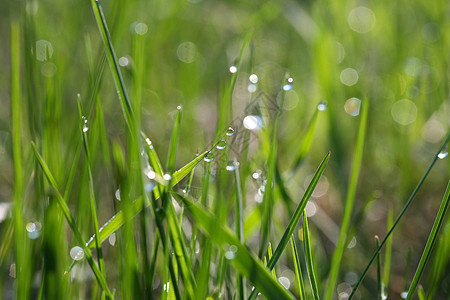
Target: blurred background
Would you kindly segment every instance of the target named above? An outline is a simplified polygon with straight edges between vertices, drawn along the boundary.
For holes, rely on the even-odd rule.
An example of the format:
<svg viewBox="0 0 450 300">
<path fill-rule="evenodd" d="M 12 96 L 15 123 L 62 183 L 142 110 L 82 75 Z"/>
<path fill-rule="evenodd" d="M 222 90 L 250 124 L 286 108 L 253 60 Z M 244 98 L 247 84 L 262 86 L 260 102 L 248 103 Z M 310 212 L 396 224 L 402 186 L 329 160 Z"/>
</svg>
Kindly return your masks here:
<svg viewBox="0 0 450 300">
<path fill-rule="evenodd" d="M 348 247 L 345 251 L 336 294 L 348 293 L 376 248 L 373 235 L 385 236 L 388 210 L 396 217 L 447 135 L 449 123 L 450 29 L 450 4 L 447 0 L 351 1 L 308 0 L 238 1 L 195 0 L 183 1 L 101 1 L 119 62 L 132 100 L 138 92 L 142 101 L 142 130 L 150 137 L 162 161 L 166 160 L 172 128 L 178 104 L 184 109 L 176 167 L 180 167 L 192 159 L 198 151 L 208 150 L 214 140 L 221 96 L 233 73 L 238 73 L 233 96 L 232 125 L 237 135 L 244 131 L 242 121 L 251 111 L 255 102 L 263 103 L 269 109 L 276 109 L 286 72 L 294 81 L 287 93 L 280 120 L 277 162 L 284 177 L 289 194 L 298 202 L 323 156 L 331 149 L 331 159 L 308 207 L 319 282 L 326 282 L 343 212 L 359 123 L 359 104 L 370 102 L 366 140 L 352 221 L 355 226 L 350 233 Z M 21 68 L 24 114 L 23 149 L 25 164 L 32 164 L 31 140 L 36 137 L 48 140 L 47 148 L 57 154 L 49 163 L 52 170 L 63 178 L 69 171 L 76 148 L 78 129 L 77 93 L 85 102 L 92 97 L 93 76 L 103 58 L 103 46 L 89 1 L 27 1 L 0 1 L 0 31 L 3 42 L 0 47 L 0 102 L 0 239 L 5 240 L 11 208 L 13 179 L 10 103 L 11 88 L 11 57 L 10 30 L 12 21 L 20 22 L 22 30 Z M 449 179 L 449 158 L 438 161 L 394 235 L 388 299 L 398 299 L 408 286 L 419 260 Z M 437 245 L 441 252 L 429 264 L 422 282 L 424 289 L 438 299 L 447 299 L 450 292 L 450 225 L 448 217 Z M 101 102 L 107 140 L 125 140 L 126 126 L 109 67 L 106 63 L 98 95 Z M 93 150 L 95 183 L 98 188 L 99 220 L 101 225 L 113 215 L 116 187 L 106 169 L 107 160 Z M 265 170 L 264 160 L 258 150 L 262 143 L 260 133 L 253 132 L 247 160 L 252 168 L 247 177 L 246 201 L 249 208 L 261 201 L 258 195 L 259 183 L 251 175 Z M 293 163 L 306 131 L 319 106 L 317 124 L 310 150 L 295 173 L 285 172 Z M 12 253 L 7 253 L 1 262 L 0 293 L 6 299 L 13 297 Z M 23 218 L 29 222 L 42 222 L 44 205 L 30 194 Z M 272 214 L 277 217 L 272 243 L 277 243 L 289 219 L 286 209 L 280 201 Z M 376 269 L 372 267 L 358 295 L 359 299 L 374 299 L 376 291 Z M 68 200 L 76 215 L 77 200 L 88 192 L 76 178 L 73 191 Z M 292 281 L 292 291 L 296 295 L 292 264 L 287 261 L 281 262 L 278 273 Z M 244 51 L 240 68 L 235 69 L 241 46 L 251 32 L 250 45 Z M 257 230 L 248 229 L 247 245 L 258 245 Z M 193 196 L 198 195 L 201 178 L 201 169 L 193 182 Z M 101 136 L 93 136 L 92 143 L 102 145 Z M 37 242 L 32 246 L 38 254 L 42 246 Z M 69 262 L 68 250 L 60 254 Z M 139 83 L 132 80 L 139 71 Z M 93 121 L 101 117 L 93 111 Z M 221 160 L 216 160 L 216 168 L 221 168 Z M 86 237 L 92 231 L 85 227 Z"/>
</svg>

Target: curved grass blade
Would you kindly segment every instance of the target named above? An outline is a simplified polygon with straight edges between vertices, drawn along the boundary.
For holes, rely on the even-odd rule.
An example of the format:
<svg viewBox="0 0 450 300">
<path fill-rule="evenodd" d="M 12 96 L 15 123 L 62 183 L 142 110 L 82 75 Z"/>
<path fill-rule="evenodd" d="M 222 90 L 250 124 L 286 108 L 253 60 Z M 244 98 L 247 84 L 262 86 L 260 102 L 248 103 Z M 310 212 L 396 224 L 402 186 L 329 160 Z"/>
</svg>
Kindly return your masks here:
<svg viewBox="0 0 450 300">
<path fill-rule="evenodd" d="M 362 111 L 356 144 L 350 181 L 346 198 L 343 216 L 337 245 L 332 258 L 328 285 L 325 296 L 325 300 L 331 300 L 333 297 L 342 259 L 347 243 L 347 236 L 351 223 L 351 219 L 355 198 L 357 185 L 361 166 L 364 147 L 365 136 L 369 105 L 369 101 L 367 100 L 362 103 Z"/>
<path fill-rule="evenodd" d="M 392 237 L 387 240 L 385 251 L 384 254 L 383 277 L 383 293 L 385 292 L 384 291 L 388 290 L 389 284 L 389 279 L 391 266 L 392 248 L 393 241 L 393 237 Z M 392 225 L 394 220 L 393 219 L 393 210 L 392 206 L 390 206 L 388 211 L 387 224 L 386 228 L 391 228 Z"/>
<path fill-rule="evenodd" d="M 314 266 L 311 247 L 310 240 L 310 234 L 307 219 L 306 211 L 304 209 L 303 216 L 303 235 L 306 258 L 308 273 L 312 290 L 314 300 L 318 300 L 319 298 L 319 294 L 317 282 L 315 274 Z"/>
<path fill-rule="evenodd" d="M 85 129 L 87 125 L 84 123 L 88 121 L 83 115 L 83 111 L 82 107 L 81 98 L 78 93 L 78 107 L 80 119 L 80 132 L 82 136 L 82 139 L 87 162 L 87 167 L 89 179 L 89 191 L 90 205 L 95 234 L 96 237 L 95 242 L 96 247 L 99 266 L 100 270 L 106 279 L 105 265 L 104 265 L 102 248 L 100 239 L 99 238 L 99 229 L 96 208 L 96 204 L 94 186 L 93 178 L 91 168 L 91 160 L 88 142 L 87 136 L 87 132 Z"/>
<path fill-rule="evenodd" d="M 449 204 L 450 192 L 450 181 L 449 181 L 440 207 L 431 231 L 427 242 L 418 266 L 409 289 L 406 300 L 412 299 L 412 297 L 417 287 L 420 278 L 424 270 L 426 264 L 430 256 L 432 250 L 436 242 L 439 231 L 444 221 L 446 212 L 447 212 Z"/>
<path fill-rule="evenodd" d="M 327 163 L 330 157 L 331 152 L 328 152 L 320 164 L 314 175 L 314 176 L 306 190 L 305 193 L 300 201 L 294 214 L 291 218 L 289 223 L 276 249 L 272 258 L 269 262 L 268 265 L 269 270 L 272 270 L 279 259 L 281 255 L 288 243 L 290 238 L 294 231 L 296 226 L 297 225 L 309 199 L 311 196 L 320 178 L 323 173 Z M 250 299 L 255 299 L 257 295 L 257 291 L 255 288 L 249 298 Z"/>
<path fill-rule="evenodd" d="M 100 237 L 101 242 L 104 242 L 108 237 L 111 234 L 121 227 L 125 222 L 123 211 L 121 210 L 102 226 L 99 231 Z M 201 162 L 208 151 L 205 151 L 193 160 L 183 167 L 177 171 L 172 175 L 171 185 L 172 187 L 181 181 L 184 177 L 188 175 L 197 164 Z M 131 205 L 130 210 L 132 216 L 134 216 L 140 212 L 143 208 L 149 206 L 150 202 L 142 197 L 138 197 Z M 92 248 L 94 247 L 93 242 L 95 238 L 95 234 L 87 243 L 88 247 Z M 153 191 L 155 200 L 160 197 L 159 189 L 154 189 Z"/>
<path fill-rule="evenodd" d="M 178 144 L 180 132 L 181 119 L 182 113 L 182 107 L 178 105 L 177 109 L 177 113 L 172 134 L 172 137 L 170 142 L 168 158 L 167 166 L 167 170 L 169 173 L 173 173 L 175 169 L 176 155 Z"/>
<path fill-rule="evenodd" d="M 352 292 L 347 300 L 351 300 L 356 291 L 367 273 L 371 265 L 375 259 L 378 253 L 384 245 L 389 237 L 412 202 L 431 170 L 438 159 L 438 156 L 448 144 L 450 137 L 450 132 L 446 138 L 444 142 L 437 152 L 434 156 L 433 159 L 425 173 L 419 182 L 407 201 L 402 209 L 402 210 L 394 222 L 392 226 L 388 232 L 378 248 L 373 255 L 369 261 L 366 267 L 362 273 L 359 279 L 353 288 Z"/>
<path fill-rule="evenodd" d="M 301 270 L 300 263 L 298 255 L 297 247 L 293 236 L 292 234 L 290 240 L 291 244 L 292 252 L 295 270 L 296 277 L 299 289 L 299 292 L 300 300 L 304 300 L 306 299 L 304 286 L 302 273 Z"/>
<path fill-rule="evenodd" d="M 250 281 L 269 299 L 293 299 L 293 297 L 280 283 L 273 278 L 267 269 L 261 263 L 258 258 L 249 252 L 245 245 L 242 244 L 229 228 L 221 224 L 217 223 L 215 217 L 198 204 L 178 194 L 173 193 L 174 197 L 185 204 L 185 206 L 197 223 L 210 238 L 212 242 L 218 246 L 224 252 L 224 245 L 235 246 L 234 256 L 229 261 L 236 269 Z"/>
<path fill-rule="evenodd" d="M 56 199 L 60 208 L 62 211 L 75 237 L 79 243 L 85 253 L 88 262 L 96 278 L 98 283 L 106 294 L 107 299 L 114 299 L 108 287 L 105 279 L 103 275 L 94 260 L 92 255 L 91 250 L 84 241 L 78 228 L 75 221 L 71 215 L 68 207 L 64 199 L 60 193 L 57 185 L 55 180 L 48 167 L 44 160 L 37 150 L 36 146 L 33 142 L 31 143 L 36 157 L 48 181 L 54 190 L 56 194 Z"/>
</svg>

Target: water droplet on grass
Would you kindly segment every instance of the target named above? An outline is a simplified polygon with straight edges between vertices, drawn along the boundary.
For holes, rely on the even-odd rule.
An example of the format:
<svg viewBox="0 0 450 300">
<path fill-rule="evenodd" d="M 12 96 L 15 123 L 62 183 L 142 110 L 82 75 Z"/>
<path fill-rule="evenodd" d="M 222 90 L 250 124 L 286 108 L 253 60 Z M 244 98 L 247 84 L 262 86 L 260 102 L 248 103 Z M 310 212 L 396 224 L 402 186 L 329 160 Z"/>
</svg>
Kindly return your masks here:
<svg viewBox="0 0 450 300">
<path fill-rule="evenodd" d="M 227 144 L 225 140 L 224 139 L 220 140 L 217 144 L 216 147 L 218 150 L 222 150 L 225 149 Z"/>
<path fill-rule="evenodd" d="M 325 111 L 327 108 L 327 102 L 325 101 L 320 101 L 317 107 L 318 110 L 321 111 Z"/>
<path fill-rule="evenodd" d="M 89 129 L 88 125 L 88 121 L 87 121 L 86 117 L 82 116 L 82 128 L 83 132 L 87 132 Z"/>
<path fill-rule="evenodd" d="M 172 178 L 173 177 L 169 174 L 167 173 L 163 175 L 163 177 L 166 181 L 170 181 Z"/>
<path fill-rule="evenodd" d="M 115 193 L 115 198 L 120 201 L 121 199 L 120 193 L 120 189 L 117 189 Z"/>
<path fill-rule="evenodd" d="M 29 238 L 32 239 L 36 239 L 40 236 L 42 227 L 40 223 L 38 222 L 29 222 L 28 224 L 27 222 L 26 228 L 28 235 Z"/>
<path fill-rule="evenodd" d="M 258 169 L 259 170 L 257 170 L 252 174 L 252 178 L 256 180 L 261 179 L 262 175 L 262 171 Z"/>
<path fill-rule="evenodd" d="M 233 65 L 233 67 L 232 65 L 229 69 L 230 73 L 234 73 L 233 74 L 237 72 L 237 67 Z"/>
<path fill-rule="evenodd" d="M 260 130 L 262 127 L 262 122 L 261 117 L 252 115 L 247 115 L 243 120 L 243 124 L 246 129 L 251 130 Z"/>
<path fill-rule="evenodd" d="M 225 253 L 225 258 L 229 260 L 231 260 L 235 258 L 236 257 L 236 253 L 238 249 L 237 248 L 235 245 L 231 245 Z"/>
<path fill-rule="evenodd" d="M 447 157 L 448 155 L 448 151 L 446 150 L 441 151 L 438 155 L 438 158 L 441 159 L 443 159 Z"/>
<path fill-rule="evenodd" d="M 239 166 L 240 165 L 239 162 L 238 162 L 234 160 L 230 160 L 227 165 L 226 168 L 226 170 L 231 172 L 232 171 L 236 170 Z"/>
<path fill-rule="evenodd" d="M 361 100 L 357 98 L 353 97 L 352 97 L 345 102 L 344 109 L 346 113 L 352 116 L 358 116 L 360 112 Z"/>
<path fill-rule="evenodd" d="M 108 241 L 112 247 L 113 246 L 114 246 L 116 242 L 116 235 L 117 234 L 113 233 L 108 237 Z"/>
<path fill-rule="evenodd" d="M 73 260 L 75 260 L 79 261 L 83 259 L 85 254 L 83 249 L 77 245 L 70 250 L 70 255 Z"/>
<path fill-rule="evenodd" d="M 249 76 L 249 81 L 254 84 L 256 84 L 258 81 L 258 76 L 255 74 L 253 74 Z"/>
<path fill-rule="evenodd" d="M 125 67 L 129 65 L 129 59 L 127 57 L 123 56 L 124 57 L 120 57 L 118 61 L 120 66 Z"/>
<path fill-rule="evenodd" d="M 406 299 L 407 298 L 408 292 L 405 291 L 401 293 L 401 297 L 402 299 Z"/>
<path fill-rule="evenodd" d="M 212 162 L 214 159 L 214 154 L 211 152 L 209 152 L 205 155 L 204 160 L 207 162 Z"/>
<path fill-rule="evenodd" d="M 230 137 L 234 135 L 235 130 L 231 127 L 229 127 L 226 132 L 226 136 Z"/>
<path fill-rule="evenodd" d="M 248 85 L 248 89 L 247 87 L 248 92 L 253 93 L 257 91 L 257 85 L 255 84 L 252 84 Z"/>
<path fill-rule="evenodd" d="M 290 91 L 293 87 L 293 85 L 291 84 L 287 84 L 283 86 L 283 90 L 286 91 Z"/>
</svg>

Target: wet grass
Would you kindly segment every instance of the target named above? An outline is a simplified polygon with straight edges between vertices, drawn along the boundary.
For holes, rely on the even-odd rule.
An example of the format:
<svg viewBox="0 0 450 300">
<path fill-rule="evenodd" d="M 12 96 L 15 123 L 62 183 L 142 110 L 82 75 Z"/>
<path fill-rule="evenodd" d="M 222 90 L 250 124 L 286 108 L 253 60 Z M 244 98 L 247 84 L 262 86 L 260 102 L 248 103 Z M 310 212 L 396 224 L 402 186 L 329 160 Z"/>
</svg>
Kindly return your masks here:
<svg viewBox="0 0 450 300">
<path fill-rule="evenodd" d="M 349 0 L 344 6 L 328 1 L 298 3 L 293 1 L 242 2 L 200 1 L 107 2 L 94 0 L 67 4 L 27 1 L 1 4 L 1 32 L 10 39 L 0 47 L 1 63 L 9 68 L 0 77 L 3 110 L 0 114 L 0 283 L 0 298 L 5 299 L 350 299 L 444 299 L 449 293 L 449 224 L 448 220 L 449 178 L 448 140 L 449 90 L 448 76 L 450 45 L 446 1 L 408 1 L 361 4 Z"/>
</svg>

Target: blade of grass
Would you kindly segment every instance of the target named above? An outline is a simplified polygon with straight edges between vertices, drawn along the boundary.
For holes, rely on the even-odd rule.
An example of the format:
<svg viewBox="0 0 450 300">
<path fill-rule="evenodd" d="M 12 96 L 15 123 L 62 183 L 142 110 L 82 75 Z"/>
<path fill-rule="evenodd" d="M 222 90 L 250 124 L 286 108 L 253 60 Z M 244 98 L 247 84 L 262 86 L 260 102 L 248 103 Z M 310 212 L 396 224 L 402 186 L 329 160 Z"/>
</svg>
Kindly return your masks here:
<svg viewBox="0 0 450 300">
<path fill-rule="evenodd" d="M 293 258 L 294 265 L 295 269 L 295 273 L 299 290 L 299 298 L 300 300 L 304 300 L 306 299 L 304 286 L 300 263 L 298 255 L 297 247 L 294 239 L 294 235 L 291 235 L 290 242 L 291 240 L 291 246 Z"/>
<path fill-rule="evenodd" d="M 168 158 L 167 166 L 167 170 L 170 174 L 174 172 L 175 168 L 176 156 L 179 138 L 180 133 L 180 129 L 182 112 L 182 108 L 183 107 L 179 106 L 177 108 L 177 112 L 174 124 L 171 141 L 170 142 Z"/>
<path fill-rule="evenodd" d="M 106 294 L 107 299 L 114 299 L 107 285 L 106 281 L 94 260 L 90 249 L 84 241 L 74 219 L 72 217 L 69 209 L 64 199 L 60 193 L 56 182 L 47 165 L 38 151 L 35 144 L 33 142 L 31 143 L 36 157 L 48 181 L 54 190 L 56 194 L 56 199 L 58 203 L 59 207 L 64 215 L 76 239 L 82 248 L 86 256 L 86 258 L 96 278 L 98 283 Z"/>
<path fill-rule="evenodd" d="M 378 298 L 378 300 L 384 299 L 382 298 L 383 292 L 383 283 L 381 277 L 381 257 L 380 253 L 378 253 L 377 258 L 377 288 L 378 294 L 377 292 Z M 380 243 L 379 237 L 376 234 L 375 237 L 377 249 L 379 247 Z"/>
<path fill-rule="evenodd" d="M 388 290 L 389 284 L 389 279 L 391 266 L 392 248 L 393 241 L 393 237 L 392 237 L 387 240 L 384 257 L 383 274 L 383 293 Z M 391 228 L 393 223 L 393 210 L 392 206 L 390 206 L 388 212 L 387 223 L 387 227 L 385 228 Z"/>
<path fill-rule="evenodd" d="M 417 185 L 407 201 L 402 209 L 402 210 L 396 219 L 378 248 L 372 256 L 367 265 L 363 271 L 360 277 L 353 288 L 352 292 L 349 297 L 349 300 L 352 298 L 361 283 L 368 271 L 371 265 L 375 259 L 377 254 L 385 244 L 387 240 L 394 230 L 402 217 L 412 202 L 431 170 L 438 159 L 438 156 L 443 150 L 447 145 L 450 138 L 450 133 L 448 133 L 444 142 L 434 156 L 433 159 L 425 173 Z"/>
<path fill-rule="evenodd" d="M 286 74 L 282 84 L 281 91 L 280 105 L 277 109 L 271 134 L 271 141 L 267 164 L 268 165 L 267 182 L 264 193 L 262 203 L 263 202 L 261 224 L 261 235 L 259 251 L 259 257 L 262 257 L 263 254 L 270 235 L 272 219 L 273 203 L 273 190 L 275 182 L 275 176 L 278 147 L 278 133 L 279 121 L 283 107 L 286 95 L 286 91 L 282 88 L 284 84 L 292 84 L 286 81 L 288 81 L 289 76 Z"/>
<path fill-rule="evenodd" d="M 17 299 L 28 299 L 30 295 L 30 279 L 29 256 L 27 238 L 25 234 L 25 227 L 23 217 L 23 211 L 24 207 L 23 203 L 24 187 L 24 175 L 22 153 L 22 125 L 21 114 L 23 110 L 22 104 L 20 67 L 21 45 L 21 35 L 19 22 L 15 21 L 11 23 L 11 108 L 12 142 L 14 181 L 13 190 L 14 216 L 14 229 L 15 253 L 17 276 Z"/>
<path fill-rule="evenodd" d="M 197 223 L 216 245 L 224 252 L 223 245 L 232 245 L 236 247 L 235 256 L 229 262 L 260 290 L 268 299 L 293 299 L 291 294 L 277 281 L 273 278 L 269 272 L 254 255 L 247 250 L 246 246 L 242 244 L 229 228 L 222 224 L 217 223 L 214 216 L 199 205 L 186 197 L 174 193 L 173 195 L 176 199 L 185 204 L 185 206 Z"/>
<path fill-rule="evenodd" d="M 125 221 L 123 211 L 120 211 L 112 217 L 99 229 L 100 239 L 103 243 L 109 236 L 123 225 Z M 197 164 L 201 162 L 208 151 L 205 151 L 193 160 L 173 174 L 171 182 L 172 187 L 181 181 L 184 177 L 188 175 Z M 142 210 L 144 206 L 146 207 L 151 204 L 145 201 L 143 197 L 138 197 L 131 205 L 130 210 L 134 216 Z M 93 248 L 94 246 L 93 242 L 95 238 L 94 234 L 87 243 L 88 247 Z M 159 198 L 161 196 L 156 188 L 153 191 L 155 199 Z"/>
<path fill-rule="evenodd" d="M 326 290 L 325 299 L 330 300 L 332 299 L 338 277 L 344 251 L 347 245 L 347 235 L 351 223 L 351 219 L 355 198 L 357 185 L 362 161 L 364 146 L 365 136 L 369 106 L 369 101 L 367 100 L 362 102 L 362 111 L 356 144 L 350 181 L 347 193 L 340 231 L 337 245 L 332 258 L 328 286 Z"/>
<path fill-rule="evenodd" d="M 306 258 L 308 273 L 314 299 L 317 300 L 319 299 L 319 295 L 318 286 L 315 274 L 311 247 L 310 240 L 310 234 L 307 219 L 306 210 L 304 210 L 303 213 L 303 235 L 304 243 Z"/>
<path fill-rule="evenodd" d="M 88 129 L 87 120 L 84 116 L 83 111 L 80 95 L 78 93 L 78 107 L 80 119 L 80 132 L 82 136 L 82 139 L 87 162 L 87 167 L 89 179 L 89 193 L 91 213 L 94 227 L 94 231 L 96 236 L 95 242 L 97 253 L 97 257 L 100 270 L 102 273 L 104 278 L 106 279 L 106 274 L 104 262 L 103 257 L 103 253 L 100 239 L 99 238 L 99 229 L 97 215 L 96 203 L 93 178 L 91 167 L 91 160 L 88 142 L 87 135 Z"/>
<path fill-rule="evenodd" d="M 431 252 L 437 240 L 437 236 L 444 221 L 446 212 L 447 212 L 449 206 L 450 190 L 450 181 L 449 181 L 442 201 L 437 215 L 431 231 L 429 236 L 424 250 L 418 266 L 409 289 L 406 300 L 410 300 L 415 292 L 420 278 L 421 277 L 427 262 L 430 257 Z"/>
<path fill-rule="evenodd" d="M 274 255 L 268 264 L 269 270 L 272 270 L 279 259 L 281 255 L 288 243 L 290 238 L 294 231 L 300 219 L 301 215 L 319 180 L 324 171 L 326 165 L 330 157 L 331 152 L 328 152 L 320 164 L 314 175 L 301 200 L 299 203 L 295 212 L 291 218 L 289 223 L 275 251 Z M 257 289 L 254 289 L 250 295 L 249 299 L 255 299 L 257 295 Z"/>
<path fill-rule="evenodd" d="M 273 256 L 271 243 L 269 241 L 268 246 L 268 259 L 270 260 L 272 257 Z M 276 276 L 275 268 L 274 268 L 271 270 L 273 278 L 276 279 L 277 279 L 277 274 Z"/>
<path fill-rule="evenodd" d="M 118 60 L 113 47 L 112 41 L 104 15 L 99 1 L 91 0 L 91 3 L 94 14 L 104 45 L 110 67 L 112 72 L 113 78 L 115 83 L 125 116 L 126 121 L 129 129 L 133 137 L 134 135 L 134 129 L 133 112 L 131 104 L 129 99 L 121 72 L 119 68 Z"/>
<path fill-rule="evenodd" d="M 240 242 L 244 245 L 244 237 L 243 216 L 243 203 L 242 186 L 240 178 L 240 171 L 238 163 L 234 161 L 234 171 L 236 188 L 235 209 L 235 233 Z M 236 273 L 237 297 L 238 300 L 242 300 L 246 298 L 245 290 L 245 284 L 244 279 L 239 272 Z"/>
</svg>

